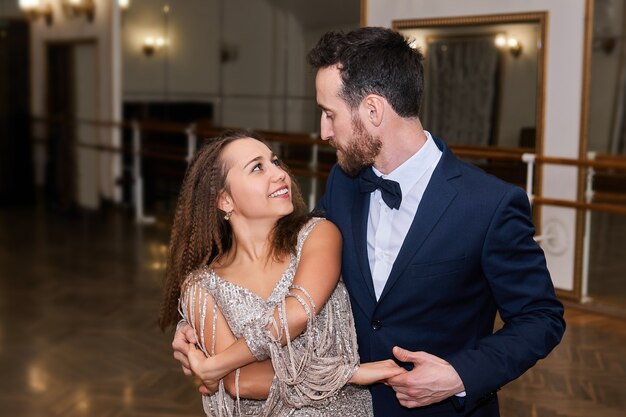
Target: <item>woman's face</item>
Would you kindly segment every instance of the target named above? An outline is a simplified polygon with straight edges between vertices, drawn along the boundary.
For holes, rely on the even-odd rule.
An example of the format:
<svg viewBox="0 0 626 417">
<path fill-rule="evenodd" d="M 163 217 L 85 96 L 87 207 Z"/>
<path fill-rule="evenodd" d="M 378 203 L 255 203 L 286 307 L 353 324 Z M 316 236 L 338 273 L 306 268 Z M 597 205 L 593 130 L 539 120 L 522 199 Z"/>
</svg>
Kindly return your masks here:
<svg viewBox="0 0 626 417">
<path fill-rule="evenodd" d="M 231 221 L 237 217 L 250 219 L 273 218 L 279 218 L 291 213 L 294 209 L 291 197 L 291 178 L 279 165 L 278 159 L 264 143 L 252 138 L 243 138 L 230 143 L 224 149 L 221 157 L 229 168 L 226 181 L 228 191 L 224 195 L 220 203 L 220 208 L 225 211 L 233 211 Z"/>
</svg>

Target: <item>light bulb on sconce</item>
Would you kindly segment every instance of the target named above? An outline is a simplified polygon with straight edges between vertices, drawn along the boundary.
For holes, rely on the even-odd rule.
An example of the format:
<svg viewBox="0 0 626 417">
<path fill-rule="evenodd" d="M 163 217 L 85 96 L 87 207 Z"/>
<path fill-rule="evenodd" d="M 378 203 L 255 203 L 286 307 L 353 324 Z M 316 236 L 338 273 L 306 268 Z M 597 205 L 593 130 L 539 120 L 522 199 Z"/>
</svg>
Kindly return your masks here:
<svg viewBox="0 0 626 417">
<path fill-rule="evenodd" d="M 502 34 L 498 34 L 495 39 L 495 45 L 499 48 L 507 48 L 513 57 L 518 57 L 521 53 L 522 49 L 521 45 L 517 39 L 512 37 L 508 37 Z"/>
<path fill-rule="evenodd" d="M 50 4 L 48 0 L 19 0 L 19 6 L 22 11 L 29 21 L 36 21 L 39 17 L 43 18 L 47 25 L 51 25 L 53 16 L 52 11 Z"/>
<path fill-rule="evenodd" d="M 505 46 L 507 44 L 507 40 L 505 35 L 499 34 L 501 35 L 497 35 L 495 39 L 495 45 L 500 48 Z"/>
<path fill-rule="evenodd" d="M 129 5 L 129 0 L 118 0 L 118 3 L 121 10 L 124 11 L 128 9 Z"/>
<path fill-rule="evenodd" d="M 166 44 L 165 38 L 161 37 L 154 37 L 151 36 L 144 38 L 142 49 L 143 53 L 148 57 L 152 56 L 156 52 L 163 48 Z"/>
<path fill-rule="evenodd" d="M 507 43 L 507 45 L 511 54 L 515 57 L 517 57 L 521 54 L 522 48 L 521 44 L 519 42 L 516 38 L 508 38 Z"/>
</svg>

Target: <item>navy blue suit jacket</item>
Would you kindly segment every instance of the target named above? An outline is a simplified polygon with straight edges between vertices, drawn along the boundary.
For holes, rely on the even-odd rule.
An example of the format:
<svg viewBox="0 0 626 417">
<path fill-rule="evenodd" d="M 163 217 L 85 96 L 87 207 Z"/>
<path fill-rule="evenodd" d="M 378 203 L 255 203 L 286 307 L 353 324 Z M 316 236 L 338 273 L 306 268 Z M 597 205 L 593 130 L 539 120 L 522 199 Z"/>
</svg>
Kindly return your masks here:
<svg viewBox="0 0 626 417">
<path fill-rule="evenodd" d="M 325 194 L 318 206 L 340 230 L 343 236 L 342 275 L 350 295 L 355 319 L 361 363 L 392 358 L 392 347 L 397 345 L 409 350 L 430 352 L 450 362 L 462 379 L 467 395 L 462 407 L 450 400 L 422 408 L 406 409 L 399 404 L 392 389 L 381 384 L 371 387 L 376 417 L 447 415 L 498 416 L 498 407 L 495 392 L 506 383 L 518 377 L 551 351 L 560 341 L 565 327 L 562 304 L 557 300 L 542 250 L 533 239 L 534 231 L 527 197 L 522 189 L 506 183 L 456 158 L 441 140 L 434 138 L 443 155 L 432 176 L 379 300 L 375 298 L 366 247 L 369 194 L 359 193 L 357 179 L 348 176 L 336 166 L 330 171 Z M 506 325 L 494 333 L 494 322 L 497 311 Z"/>
</svg>

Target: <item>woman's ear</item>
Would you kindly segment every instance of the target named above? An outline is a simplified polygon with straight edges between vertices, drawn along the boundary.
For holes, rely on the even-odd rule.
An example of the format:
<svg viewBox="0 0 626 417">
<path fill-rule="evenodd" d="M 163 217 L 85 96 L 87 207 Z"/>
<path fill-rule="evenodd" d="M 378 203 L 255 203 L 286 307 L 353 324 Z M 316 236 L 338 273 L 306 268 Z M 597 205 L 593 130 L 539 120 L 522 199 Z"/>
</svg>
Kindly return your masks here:
<svg viewBox="0 0 626 417">
<path fill-rule="evenodd" d="M 227 191 L 222 191 L 218 197 L 217 206 L 219 209 L 227 213 L 233 210 L 233 202 L 231 197 Z"/>
</svg>

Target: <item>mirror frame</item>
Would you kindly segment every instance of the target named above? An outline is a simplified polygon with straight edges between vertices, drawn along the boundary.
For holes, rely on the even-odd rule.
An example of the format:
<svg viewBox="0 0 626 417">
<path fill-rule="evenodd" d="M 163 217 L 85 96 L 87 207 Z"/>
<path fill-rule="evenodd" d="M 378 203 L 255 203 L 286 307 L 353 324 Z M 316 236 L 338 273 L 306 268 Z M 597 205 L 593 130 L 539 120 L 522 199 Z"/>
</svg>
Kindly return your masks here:
<svg viewBox="0 0 626 417">
<path fill-rule="evenodd" d="M 397 31 L 401 31 L 407 29 L 440 27 L 481 26 L 491 24 L 524 23 L 539 23 L 539 42 L 537 62 L 538 62 L 537 75 L 536 108 L 535 118 L 536 122 L 536 133 L 534 153 L 539 156 L 543 155 L 544 149 L 544 122 L 545 116 L 544 112 L 545 92 L 546 57 L 546 43 L 548 27 L 548 12 L 542 12 L 518 13 L 508 14 L 480 15 L 418 19 L 392 20 L 392 28 Z M 535 193 L 541 196 L 543 171 L 542 165 L 536 165 L 535 170 Z M 540 219 L 536 218 L 538 225 Z M 494 149 L 499 148 L 495 145 Z"/>
</svg>

